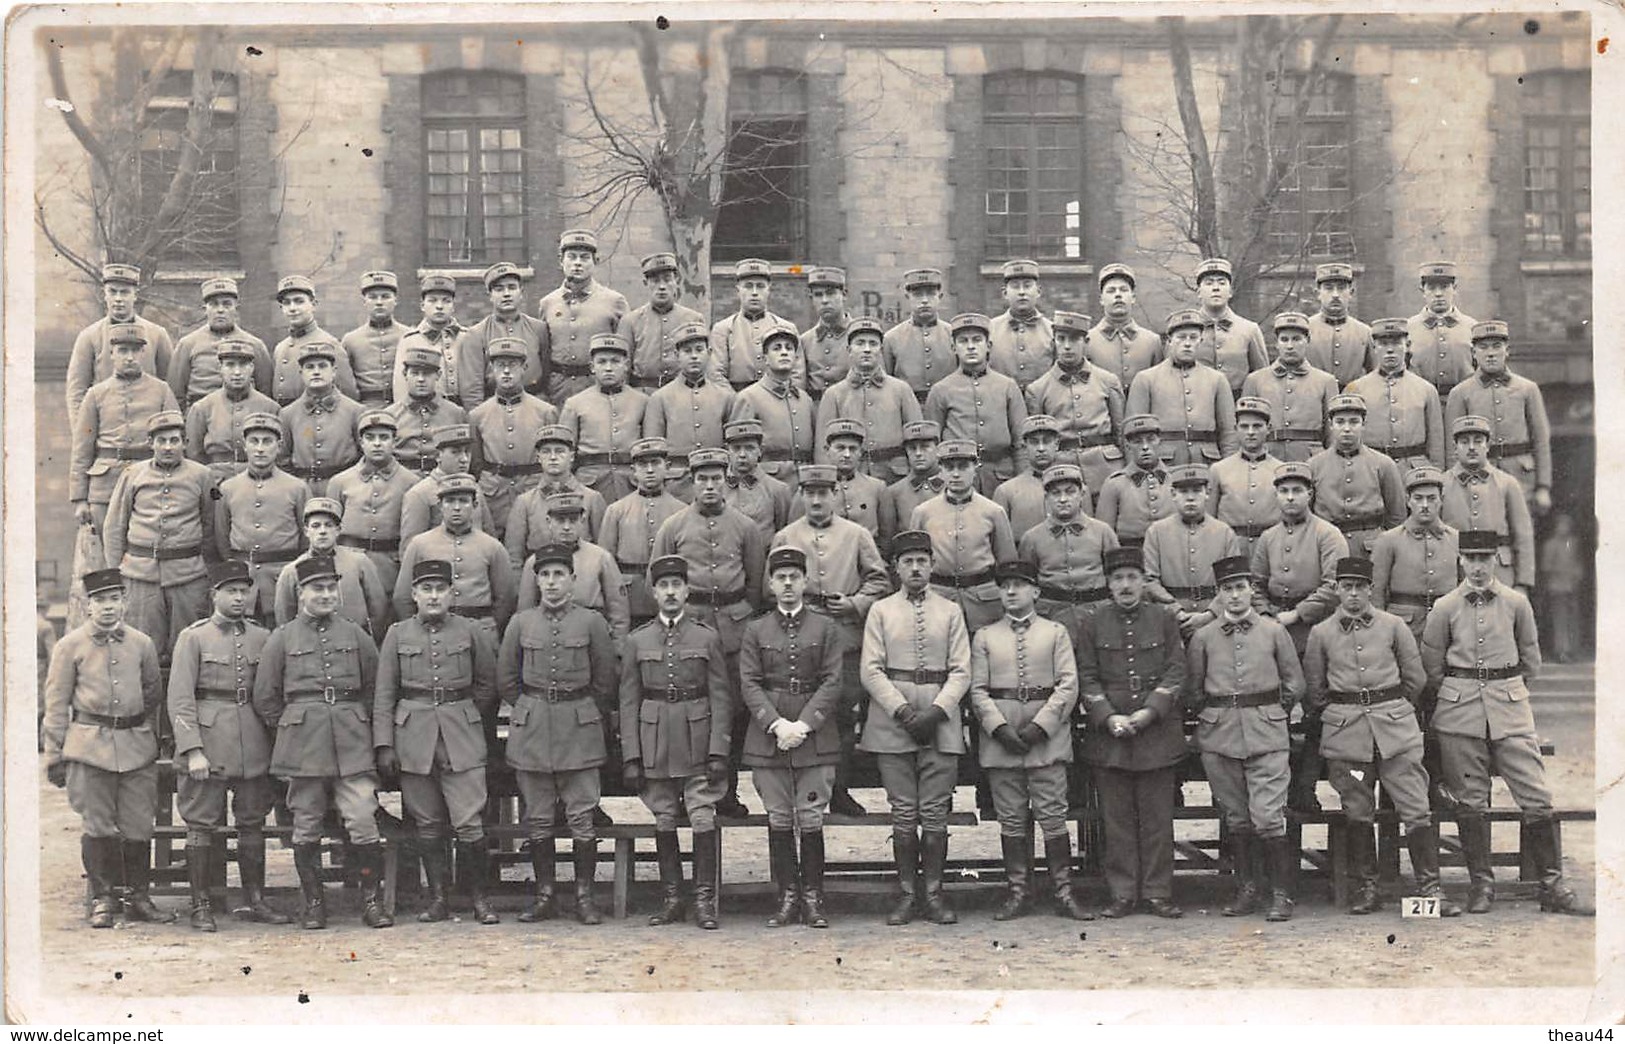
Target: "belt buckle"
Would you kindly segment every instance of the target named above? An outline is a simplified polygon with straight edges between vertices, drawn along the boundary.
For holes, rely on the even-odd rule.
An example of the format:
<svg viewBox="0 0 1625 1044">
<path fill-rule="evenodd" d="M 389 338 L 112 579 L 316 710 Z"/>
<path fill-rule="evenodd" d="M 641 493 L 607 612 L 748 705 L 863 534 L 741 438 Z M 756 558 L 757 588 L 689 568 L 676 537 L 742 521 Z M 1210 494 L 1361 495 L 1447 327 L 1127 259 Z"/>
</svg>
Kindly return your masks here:
<svg viewBox="0 0 1625 1044">
<path fill-rule="evenodd" d="M 550 703 L 554 703 L 558 702 L 558 688 L 556 683 L 550 683 L 546 691 L 545 698 L 546 702 Z"/>
<path fill-rule="evenodd" d="M 446 687 L 442 686 L 433 686 L 431 689 L 431 698 L 433 703 L 437 706 L 446 701 Z"/>
<path fill-rule="evenodd" d="M 673 686 L 665 689 L 665 698 L 668 703 L 674 703 L 682 701 L 683 697 L 679 689 Z"/>
<path fill-rule="evenodd" d="M 1136 672 L 1130 672 L 1128 676 L 1128 688 L 1131 694 L 1139 694 L 1142 690 L 1142 679 Z"/>
<path fill-rule="evenodd" d="M 798 696 L 802 695 L 802 687 L 798 679 L 791 679 L 788 684 L 788 689 L 787 694 L 791 696 Z"/>
<path fill-rule="evenodd" d="M 1358 692 L 1359 698 L 1359 704 L 1363 707 L 1371 707 L 1376 701 L 1376 693 L 1366 687 L 1362 687 Z"/>
<path fill-rule="evenodd" d="M 337 703 L 335 686 L 324 686 L 322 690 L 322 702 L 330 706 Z"/>
<path fill-rule="evenodd" d="M 1232 693 L 1222 698 L 1228 701 L 1228 706 L 1233 709 L 1240 709 L 1240 705 L 1241 693 Z"/>
<path fill-rule="evenodd" d="M 1490 676 L 1491 669 L 1482 667 L 1473 668 L 1475 679 L 1481 683 L 1485 683 L 1490 680 Z"/>
<path fill-rule="evenodd" d="M 235 690 L 234 698 L 237 705 L 242 706 L 246 705 L 249 701 L 249 690 L 243 686 L 238 686 Z"/>
</svg>

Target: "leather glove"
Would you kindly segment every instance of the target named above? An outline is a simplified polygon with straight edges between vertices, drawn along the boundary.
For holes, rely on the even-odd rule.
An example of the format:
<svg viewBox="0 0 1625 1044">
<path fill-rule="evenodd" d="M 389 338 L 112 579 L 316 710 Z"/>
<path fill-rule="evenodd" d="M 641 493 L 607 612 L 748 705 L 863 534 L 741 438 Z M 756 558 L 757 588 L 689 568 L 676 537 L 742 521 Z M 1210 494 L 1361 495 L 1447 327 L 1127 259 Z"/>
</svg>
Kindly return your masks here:
<svg viewBox="0 0 1625 1044">
<path fill-rule="evenodd" d="M 623 783 L 630 789 L 636 792 L 641 792 L 645 782 L 643 769 L 639 761 L 628 761 L 623 764 L 622 777 Z"/>
<path fill-rule="evenodd" d="M 924 745 L 933 741 L 938 725 L 948 720 L 947 713 L 939 706 L 933 705 L 917 713 L 911 722 L 904 726 L 916 743 Z"/>
<path fill-rule="evenodd" d="M 1029 748 L 1042 746 L 1048 741 L 1048 734 L 1039 726 L 1033 722 L 1028 722 L 1017 730 L 1019 736 Z"/>
<path fill-rule="evenodd" d="M 992 733 L 993 738 L 1010 753 L 1018 755 L 1025 755 L 1029 750 L 1029 744 L 1025 742 L 1015 728 L 1007 722 L 998 726 Z"/>
<path fill-rule="evenodd" d="M 391 745 L 377 748 L 375 755 L 375 764 L 382 781 L 388 782 L 396 780 L 400 771 L 400 761 L 397 753 Z"/>
<path fill-rule="evenodd" d="M 60 761 L 48 766 L 46 774 L 49 782 L 58 789 L 65 787 L 67 779 L 67 764 Z"/>
<path fill-rule="evenodd" d="M 713 785 L 723 784 L 727 782 L 729 773 L 729 764 L 728 759 L 721 757 L 708 757 L 706 765 L 706 780 Z"/>
<path fill-rule="evenodd" d="M 910 704 L 904 703 L 893 714 L 894 718 L 907 730 L 917 717 L 919 712 Z"/>
<path fill-rule="evenodd" d="M 780 717 L 767 726 L 767 730 L 774 738 L 782 743 L 785 738 L 785 730 L 789 729 L 793 729 L 794 725 L 790 720 Z"/>
</svg>

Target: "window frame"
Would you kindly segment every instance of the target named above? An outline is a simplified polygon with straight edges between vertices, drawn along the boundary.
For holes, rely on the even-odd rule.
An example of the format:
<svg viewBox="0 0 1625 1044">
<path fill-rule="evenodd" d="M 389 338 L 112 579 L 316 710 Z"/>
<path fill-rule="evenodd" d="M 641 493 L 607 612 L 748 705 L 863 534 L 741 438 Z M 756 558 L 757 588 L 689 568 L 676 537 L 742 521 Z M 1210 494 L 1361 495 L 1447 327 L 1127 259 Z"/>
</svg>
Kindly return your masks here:
<svg viewBox="0 0 1625 1044">
<path fill-rule="evenodd" d="M 1357 126 L 1355 74 L 1323 70 L 1313 74 L 1323 96 L 1341 101 L 1341 108 L 1325 112 L 1312 103 L 1300 118 L 1295 114 L 1299 85 L 1288 92 L 1277 86 L 1273 134 L 1286 125 L 1294 154 L 1283 159 L 1284 151 L 1272 142 L 1275 161 L 1292 163 L 1290 182 L 1283 180 L 1270 204 L 1269 255 L 1281 263 L 1353 262 L 1359 255 L 1355 231 L 1355 208 L 1358 196 L 1354 142 Z M 1344 187 L 1304 187 L 1304 174 L 1311 170 L 1339 170 L 1343 173 Z M 1311 143 L 1311 128 L 1341 128 L 1341 141 L 1333 146 Z M 1342 193 L 1342 206 L 1316 210 L 1305 205 L 1306 193 L 1325 198 L 1335 193 Z M 1304 150 L 1316 148 L 1341 155 L 1341 164 L 1311 163 Z M 1286 71 L 1280 82 L 1301 85 L 1309 75 L 1301 71 Z M 1334 227 L 1326 220 L 1342 213 L 1341 227 Z M 1346 250 L 1337 250 L 1336 236 L 1346 239 Z"/>
<path fill-rule="evenodd" d="M 712 233 L 712 259 L 718 262 L 734 262 L 751 256 L 786 265 L 806 260 L 810 247 L 811 148 L 810 76 L 794 69 L 766 68 L 733 71 L 729 89 L 728 154 L 723 170 L 723 194 Z M 769 185 L 769 190 L 783 197 L 780 201 L 761 196 L 730 200 L 730 189 L 738 189 L 734 155 L 735 146 L 754 134 L 762 140 L 755 148 L 762 151 L 793 151 L 795 155 L 779 166 L 753 169 L 784 170 L 786 185 Z M 773 225 L 786 233 L 784 243 L 738 237 L 733 226 L 746 220 L 739 213 L 748 206 L 746 213 L 768 206 L 788 208 Z M 797 105 L 774 106 L 761 103 L 768 96 L 762 88 L 776 78 L 779 82 L 771 94 L 783 98 L 786 84 L 795 84 L 800 97 Z M 755 179 L 767 185 L 772 180 L 757 173 Z"/>
<path fill-rule="evenodd" d="M 1590 74 L 1584 70 L 1553 70 L 1527 74 L 1522 88 L 1528 92 L 1522 116 L 1523 142 L 1521 190 L 1523 202 L 1522 252 L 1525 257 L 1543 260 L 1591 260 L 1594 251 L 1593 230 L 1590 220 L 1595 202 L 1591 161 Z M 1535 129 L 1559 131 L 1557 167 L 1531 167 L 1531 155 L 1536 149 L 1551 150 L 1551 144 L 1532 145 L 1530 131 Z M 1530 225 L 1532 215 L 1542 219 L 1555 215 L 1561 223 L 1561 244 L 1555 249 L 1531 242 L 1532 236 L 1548 236 Z M 1576 154 L 1583 149 L 1588 155 L 1584 192 L 1588 202 L 1584 210 L 1580 209 Z M 1532 187 L 1529 176 L 1535 169 L 1557 171 L 1557 188 Z M 1531 194 L 1555 193 L 1558 198 L 1558 210 L 1531 209 Z M 1547 107 L 1544 93 L 1545 84 L 1555 84 L 1560 96 L 1555 106 Z M 1579 215 L 1587 215 L 1586 229 L 1580 230 Z M 1577 139 L 1583 131 L 1587 140 L 1582 144 Z"/>
<path fill-rule="evenodd" d="M 1015 71 L 990 74 L 982 78 L 982 221 L 984 256 L 991 259 L 1030 258 L 1037 261 L 1080 263 L 1084 259 L 1083 208 L 1087 188 L 1086 77 L 1050 71 Z M 1061 111 L 1042 112 L 1033 103 L 1022 112 L 996 111 L 988 103 L 992 85 L 1003 83 L 1026 83 L 1025 98 L 1032 103 L 1042 95 L 1038 85 L 1045 80 L 1073 84 L 1072 96 L 1076 98 L 1076 112 Z M 996 145 L 989 142 L 991 127 L 1028 128 L 1024 148 L 1029 181 L 1025 189 L 993 188 L 995 169 L 989 155 L 994 148 L 1012 152 L 1015 147 L 1007 135 Z M 1069 169 L 1063 166 L 1041 167 L 1041 151 L 1062 151 L 1070 146 L 1055 144 L 1058 134 L 1045 144 L 1041 129 L 1076 133 L 1076 184 L 1054 190 L 1042 186 L 1043 172 Z M 992 218 L 1010 219 L 1010 196 L 1023 193 L 1029 197 L 1024 237 L 994 231 Z M 1044 213 L 1037 204 L 1045 193 L 1064 192 L 1073 190 L 1076 197 L 1054 215 Z M 1060 216 L 1063 228 L 1054 250 L 1042 246 L 1040 228 L 1046 217 Z M 992 211 L 994 195 L 1004 196 L 1004 210 Z M 997 170 L 1012 171 L 1018 168 L 1008 167 Z"/>
<path fill-rule="evenodd" d="M 529 256 L 532 228 L 530 190 L 531 158 L 526 147 L 528 112 L 524 75 L 499 71 L 454 69 L 425 74 L 420 80 L 421 104 L 420 148 L 423 159 L 422 177 L 424 265 L 430 268 L 480 268 L 499 261 L 521 261 Z M 496 242 L 513 245 L 493 247 L 487 233 L 486 196 L 494 194 L 485 191 L 483 131 L 511 131 L 517 134 L 517 148 L 511 150 L 499 144 L 494 153 L 516 152 L 519 165 L 517 171 L 497 170 L 493 174 L 516 178 L 519 203 L 517 214 L 496 214 L 496 218 L 519 218 L 519 237 L 497 237 Z M 435 111 L 434 92 L 438 85 L 459 77 L 470 81 L 469 98 L 482 94 L 503 96 L 497 85 L 506 85 L 518 99 L 517 111 L 482 114 L 473 111 L 453 113 Z M 435 223 L 456 217 L 431 213 L 436 198 L 456 198 L 456 193 L 434 192 L 432 177 L 460 174 L 464 179 L 464 229 L 468 234 L 461 255 L 449 249 L 450 239 L 442 240 L 434 235 Z M 436 132 L 464 132 L 467 162 L 465 171 L 434 172 L 431 157 L 440 153 L 455 155 L 456 149 L 432 150 L 430 145 Z"/>
<path fill-rule="evenodd" d="M 244 217 L 241 179 L 240 78 L 234 73 L 216 70 L 210 129 L 196 177 L 201 181 L 218 177 L 225 188 L 219 200 L 230 204 L 218 210 L 226 226 L 206 244 L 208 251 L 190 247 L 186 238 L 178 239 L 154 259 L 164 267 L 193 270 L 234 270 L 242 263 L 241 234 Z M 162 204 L 162 198 L 172 180 L 179 154 L 178 139 L 183 138 L 191 102 L 193 70 L 173 70 L 146 103 L 137 137 L 137 205 L 142 226 L 150 225 Z M 201 215 L 194 213 L 184 222 L 190 231 L 199 227 Z M 153 187 L 157 198 L 150 197 L 148 183 L 153 176 L 152 163 L 158 164 Z M 230 154 L 229 167 L 218 169 L 218 156 Z M 204 197 L 194 188 L 194 207 Z M 164 139 L 173 136 L 178 142 L 166 145 Z M 153 137 L 160 139 L 156 144 L 148 144 Z"/>
</svg>

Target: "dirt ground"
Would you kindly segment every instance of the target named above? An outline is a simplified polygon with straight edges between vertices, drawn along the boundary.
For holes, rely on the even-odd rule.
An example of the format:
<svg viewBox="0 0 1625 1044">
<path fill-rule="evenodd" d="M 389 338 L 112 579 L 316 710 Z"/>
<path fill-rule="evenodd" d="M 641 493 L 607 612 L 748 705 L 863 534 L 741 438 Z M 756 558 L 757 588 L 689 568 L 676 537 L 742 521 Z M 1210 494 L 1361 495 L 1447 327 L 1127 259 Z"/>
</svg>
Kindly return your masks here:
<svg viewBox="0 0 1625 1044">
<path fill-rule="evenodd" d="M 637 994 L 650 1003 L 688 991 L 782 991 L 956 991 L 1180 989 L 1202 990 L 1269 989 L 1416 987 L 1592 987 L 1595 921 L 1540 914 L 1534 900 L 1501 900 L 1492 915 L 1444 921 L 1401 920 L 1396 907 L 1373 917 L 1353 917 L 1331 909 L 1323 883 L 1305 883 L 1294 921 L 1278 925 L 1217 915 L 1218 882 L 1205 875 L 1180 875 L 1174 887 L 1187 916 L 1173 923 L 1144 916 L 1074 924 L 1045 913 L 1001 925 L 990 918 L 996 892 L 985 889 L 959 898 L 960 925 L 886 927 L 878 896 L 835 897 L 831 930 L 764 929 L 768 897 L 736 897 L 724 903 L 722 930 L 703 933 L 691 925 L 654 929 L 643 923 L 652 900 L 647 890 L 634 892 L 632 917 L 590 929 L 566 920 L 528 927 L 512 919 L 520 897 L 505 896 L 503 925 L 419 924 L 405 905 L 395 928 L 375 932 L 360 925 L 354 894 L 329 885 L 332 927 L 320 933 L 223 921 L 218 935 L 196 934 L 184 925 L 184 898 L 159 899 L 183 918 L 172 926 L 133 925 L 95 932 L 83 923 L 76 821 L 62 792 L 41 783 L 40 972 L 48 1004 L 123 1022 L 122 1009 L 159 996 L 225 1000 L 257 995 L 285 1009 L 302 995 L 313 1005 L 347 994 L 364 997 L 605 992 Z M 1593 764 L 1589 705 L 1543 717 L 1543 733 L 1559 744 L 1548 770 L 1560 805 L 1593 804 Z M 1594 825 L 1570 824 L 1564 834 L 1568 873 L 1584 896 L 1594 895 Z M 724 871 L 728 880 L 766 880 L 765 845 L 730 830 Z M 885 858 L 885 830 L 847 828 L 830 832 L 830 858 Z M 292 913 L 297 904 L 290 852 L 272 844 L 273 901 Z M 953 854 L 997 856 L 997 827 L 987 825 L 953 832 Z M 527 1018 L 566 1021 L 600 1011 L 563 997 L 527 1013 Z M 622 822 L 648 815 L 630 798 L 605 803 Z M 790 1008 L 750 1008 L 744 1017 L 782 1021 Z M 13 974 L 30 955 L 15 935 L 9 939 Z M 1458 896 L 1466 885 L 1463 869 L 1448 868 L 1446 887 Z M 873 810 L 885 807 L 879 791 L 858 794 Z M 952 1018 L 951 1008 L 927 1008 L 917 1018 Z M 608 866 L 602 866 L 600 904 L 609 904 Z M 715 1008 L 689 1013 L 703 1019 L 736 1017 Z M 643 1008 L 661 1018 L 677 1018 L 677 1009 Z M 1088 889 L 1091 903 L 1105 899 L 1098 884 Z M 11 1015 L 27 1019 L 13 991 Z M 654 875 L 652 866 L 639 865 L 640 882 Z M 960 794 L 957 807 L 970 807 L 969 790 Z"/>
</svg>

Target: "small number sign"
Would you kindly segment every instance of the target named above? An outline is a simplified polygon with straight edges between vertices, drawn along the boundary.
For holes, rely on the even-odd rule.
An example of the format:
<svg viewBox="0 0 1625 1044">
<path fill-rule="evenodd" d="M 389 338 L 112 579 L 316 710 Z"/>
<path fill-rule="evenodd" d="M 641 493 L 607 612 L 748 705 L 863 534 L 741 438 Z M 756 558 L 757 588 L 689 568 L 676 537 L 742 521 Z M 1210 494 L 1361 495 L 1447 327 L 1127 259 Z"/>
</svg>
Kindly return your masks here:
<svg viewBox="0 0 1625 1044">
<path fill-rule="evenodd" d="M 1439 918 L 1439 898 L 1434 896 L 1416 896 L 1401 898 L 1402 916 L 1405 918 Z"/>
</svg>

